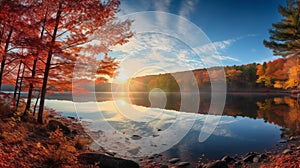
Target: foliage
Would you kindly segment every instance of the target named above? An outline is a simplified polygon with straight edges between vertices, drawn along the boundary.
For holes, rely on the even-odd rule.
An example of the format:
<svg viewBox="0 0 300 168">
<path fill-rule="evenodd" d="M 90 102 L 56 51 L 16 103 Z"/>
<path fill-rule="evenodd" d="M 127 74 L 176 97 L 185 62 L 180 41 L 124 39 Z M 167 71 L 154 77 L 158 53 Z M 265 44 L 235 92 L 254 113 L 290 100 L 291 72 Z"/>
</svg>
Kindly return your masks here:
<svg viewBox="0 0 300 168">
<path fill-rule="evenodd" d="M 118 75 L 116 72 L 119 67 L 118 64 L 119 62 L 114 58 L 109 57 L 106 53 L 105 56 L 103 60 L 100 60 L 99 65 L 96 72 L 98 76 L 96 80 L 96 84 L 102 83 L 104 82 L 108 82 L 107 77 L 112 78 Z"/>
<path fill-rule="evenodd" d="M 41 124 L 42 122 L 44 103 L 46 92 L 62 92 L 71 90 L 73 73 L 76 60 L 83 62 L 84 69 L 97 69 L 98 66 L 102 67 L 101 75 L 106 75 L 104 79 L 97 82 L 104 82 L 107 77 L 113 77 L 118 64 L 114 59 L 107 56 L 111 46 L 119 45 L 126 43 L 133 34 L 130 30 L 132 21 L 128 20 L 124 21 L 117 21 L 116 14 L 119 10 L 120 0 L 113 0 L 106 2 L 95 0 L 84 0 L 80 1 L 66 0 L 41 1 L 39 0 L 28 0 L 24 1 L 20 0 L 13 1 L 9 0 L 4 0 L 0 2 L 0 59 L 1 63 L 0 72 L 0 88 L 3 80 L 4 83 L 16 84 L 19 90 L 29 91 L 27 105 L 24 114 L 30 109 L 31 99 L 33 90 L 36 89 L 40 91 L 40 102 L 38 119 Z M 98 60 L 95 56 L 102 53 L 107 54 L 103 60 Z M 95 80 L 93 77 L 89 79 L 90 74 L 86 74 L 87 80 Z M 25 79 L 19 85 L 19 77 Z"/>
<path fill-rule="evenodd" d="M 64 125 L 69 124 L 71 129 L 76 129 L 79 135 L 63 135 L 60 129 L 53 131 L 49 130 L 46 126 L 37 124 L 36 119 L 29 115 L 28 114 L 26 122 L 16 119 L 19 117 L 0 117 L 0 167 L 4 168 L 21 167 L 19 168 L 42 167 L 51 167 L 55 168 L 64 167 L 72 167 L 79 168 L 84 166 L 79 163 L 76 156 L 80 153 L 85 152 L 91 152 L 86 147 L 91 141 L 83 131 L 83 128 L 79 125 L 71 123 L 67 120 L 62 119 L 60 120 Z M 76 143 L 79 143 L 83 146 L 80 148 L 76 148 Z M 18 114 L 22 114 L 21 110 Z"/>
<path fill-rule="evenodd" d="M 186 91 L 188 92 L 193 91 L 194 88 L 198 88 L 201 90 L 205 90 L 207 91 L 211 89 L 210 84 L 211 80 L 220 80 L 220 76 L 224 72 L 218 68 L 211 68 L 208 73 L 208 69 L 201 69 L 193 70 L 193 75 L 189 75 L 190 72 L 178 72 L 170 74 L 170 73 L 163 74 L 157 75 L 150 75 L 141 77 L 137 77 L 130 80 L 128 84 L 129 84 L 129 90 L 135 92 L 148 92 L 155 88 L 159 88 L 166 92 L 173 92 Z M 225 67 L 225 74 L 227 81 L 227 86 L 229 90 L 249 89 L 257 87 L 256 80 L 257 80 L 256 71 L 257 71 L 255 62 L 254 64 L 243 65 L 237 66 L 231 66 Z M 191 81 L 195 81 L 194 83 Z"/>
<path fill-rule="evenodd" d="M 274 55 L 277 55 L 285 57 L 295 57 L 293 64 L 287 66 L 290 70 L 283 69 L 279 67 L 270 65 L 267 67 L 277 70 L 277 72 L 271 72 L 273 76 L 268 75 L 268 77 L 274 78 L 276 81 L 267 82 L 270 83 L 276 88 L 282 88 L 286 89 L 291 88 L 296 88 L 300 89 L 300 63 L 299 59 L 300 55 L 300 40 L 299 42 L 300 36 L 300 0 L 287 0 L 287 7 L 279 6 L 279 12 L 282 16 L 281 21 L 272 25 L 274 29 L 270 29 L 269 34 L 270 32 L 270 41 L 265 40 L 263 42 L 265 46 L 273 50 Z M 264 82 L 262 75 L 262 80 L 258 80 L 258 82 Z M 284 76 L 288 74 L 288 79 Z M 273 62 L 270 63 L 276 63 L 274 60 Z M 278 75 L 275 78 L 274 75 Z"/>
<path fill-rule="evenodd" d="M 297 56 L 293 56 L 286 58 L 282 58 L 271 61 L 262 65 L 257 65 L 257 74 L 258 78 L 256 82 L 259 83 L 263 84 L 264 86 L 278 88 L 283 89 L 296 88 L 298 85 L 300 70 L 300 64 L 297 63 Z"/>
<path fill-rule="evenodd" d="M 273 24 L 273 29 L 269 30 L 270 36 L 270 41 L 264 40 L 264 42 L 265 46 L 273 50 L 273 51 L 275 55 L 279 55 L 284 57 L 289 56 L 299 55 L 300 41 L 299 43 L 300 33 L 300 28 L 299 30 L 300 22 L 300 1 L 298 0 L 291 0 L 287 3 L 286 7 L 280 5 L 279 8 L 279 12 L 283 17 L 281 21 L 281 22 Z"/>
</svg>

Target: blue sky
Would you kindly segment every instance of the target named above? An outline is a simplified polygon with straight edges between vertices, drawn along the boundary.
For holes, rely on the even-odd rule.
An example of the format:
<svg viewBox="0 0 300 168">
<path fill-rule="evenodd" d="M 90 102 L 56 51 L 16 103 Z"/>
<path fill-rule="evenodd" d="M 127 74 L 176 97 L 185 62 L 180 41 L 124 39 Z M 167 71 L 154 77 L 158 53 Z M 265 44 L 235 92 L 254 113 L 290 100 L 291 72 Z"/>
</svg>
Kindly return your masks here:
<svg viewBox="0 0 300 168">
<path fill-rule="evenodd" d="M 151 11 L 160 11 L 170 13 L 186 19 L 201 29 L 206 37 L 205 42 L 208 40 L 214 45 L 214 52 L 218 54 L 222 65 L 233 65 L 246 64 L 254 62 L 262 62 L 272 60 L 278 58 L 273 56 L 271 50 L 265 48 L 262 42 L 264 39 L 268 39 L 269 35 L 268 31 L 272 24 L 280 21 L 281 16 L 278 12 L 278 4 L 285 5 L 285 0 L 181 0 L 125 0 L 121 2 L 121 10 L 119 14 L 120 17 L 133 19 L 129 16 L 138 12 Z M 157 60 L 151 60 L 140 53 L 153 52 L 151 59 L 153 55 L 161 55 L 155 59 L 158 59 L 171 57 L 167 61 L 173 61 L 175 64 L 169 64 L 165 67 L 160 65 L 164 71 L 174 71 L 187 70 L 183 68 L 176 67 L 177 63 L 176 59 L 181 58 L 188 59 L 184 63 L 188 69 L 193 69 L 201 68 L 201 62 L 205 64 L 207 60 L 196 61 L 197 51 L 195 54 L 187 45 L 185 53 L 183 47 L 185 41 L 181 42 L 179 37 L 179 42 L 174 42 L 172 47 L 168 46 L 170 42 L 161 39 L 161 36 L 157 36 L 158 45 L 141 49 L 143 47 L 147 46 L 154 41 L 152 37 L 147 44 L 141 45 L 141 38 L 134 37 L 130 43 L 120 47 L 113 48 L 112 55 L 124 61 L 121 65 L 121 69 L 127 69 L 127 76 L 132 76 L 134 72 L 148 70 L 137 70 L 148 66 L 154 68 L 156 64 L 152 64 Z M 194 32 L 184 32 L 184 26 L 180 25 L 178 20 L 175 24 L 174 18 L 169 18 L 162 16 L 156 16 L 156 20 L 150 17 L 134 17 L 133 20 L 137 18 L 138 26 L 133 24 L 133 31 L 137 27 L 143 27 L 142 30 L 149 25 L 160 22 L 158 25 L 168 25 L 166 29 L 169 29 L 170 35 L 176 28 L 176 33 L 182 34 L 182 36 L 192 37 Z M 129 63 L 128 55 L 132 55 L 132 57 L 136 57 L 140 56 L 140 60 L 135 59 Z M 129 73 L 130 68 L 140 63 L 142 64 Z M 182 50 L 174 52 L 178 48 L 180 44 Z M 176 38 L 170 37 L 166 37 L 169 41 Z M 195 63 L 191 67 L 188 62 Z M 141 48 L 135 46 L 131 51 L 130 48 L 135 45 Z M 139 49 L 141 52 L 134 52 Z M 170 60 L 172 56 L 175 60 Z M 198 61 L 199 66 L 195 65 Z M 196 59 L 189 59 L 193 57 Z M 144 21 L 138 21 L 139 19 Z M 135 41 L 133 45 L 132 41 Z"/>
</svg>

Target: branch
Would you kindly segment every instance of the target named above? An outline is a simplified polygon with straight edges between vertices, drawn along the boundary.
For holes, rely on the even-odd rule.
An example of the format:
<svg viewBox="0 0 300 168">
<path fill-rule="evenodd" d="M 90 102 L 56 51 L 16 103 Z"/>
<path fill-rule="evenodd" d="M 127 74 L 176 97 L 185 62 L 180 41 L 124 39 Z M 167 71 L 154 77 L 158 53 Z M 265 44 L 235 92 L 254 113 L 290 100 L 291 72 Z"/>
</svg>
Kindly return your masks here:
<svg viewBox="0 0 300 168">
<path fill-rule="evenodd" d="M 18 59 L 19 58 L 14 58 L 12 59 L 8 62 L 6 62 L 6 65 L 8 65 Z"/>
</svg>

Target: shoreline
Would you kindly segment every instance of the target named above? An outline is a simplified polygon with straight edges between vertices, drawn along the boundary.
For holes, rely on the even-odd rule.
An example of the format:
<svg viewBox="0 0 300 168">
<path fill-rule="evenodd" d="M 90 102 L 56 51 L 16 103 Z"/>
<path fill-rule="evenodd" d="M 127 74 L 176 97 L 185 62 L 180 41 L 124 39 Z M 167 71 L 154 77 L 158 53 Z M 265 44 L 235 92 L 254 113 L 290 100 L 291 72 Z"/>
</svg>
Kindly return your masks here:
<svg viewBox="0 0 300 168">
<path fill-rule="evenodd" d="M 170 158 L 166 160 L 160 160 L 164 157 L 160 154 L 153 156 L 147 158 L 142 162 L 141 167 L 146 168 L 162 168 L 160 167 L 168 168 L 166 167 L 173 168 L 178 168 L 182 167 L 189 168 L 227 168 L 227 167 L 231 168 L 254 167 L 260 167 L 264 168 L 275 167 L 295 167 L 300 166 L 298 162 L 300 158 L 300 136 L 290 136 L 287 140 L 281 141 L 270 149 L 263 152 L 255 152 L 251 151 L 243 155 L 226 155 L 218 159 L 208 159 L 204 157 L 197 158 L 198 161 L 194 163 L 190 163 L 182 161 L 180 158 Z M 183 162 L 185 166 L 181 166 L 182 164 Z"/>
<path fill-rule="evenodd" d="M 191 168 L 195 167 L 200 168 L 208 167 L 206 168 L 213 168 L 219 166 L 220 164 L 224 166 L 233 167 L 272 167 L 275 165 L 279 166 L 282 164 L 281 160 L 289 160 L 289 156 L 297 156 L 297 158 L 300 158 L 300 136 L 292 136 L 286 139 L 279 142 L 274 146 L 273 146 L 268 150 L 263 151 L 265 152 L 256 152 L 250 151 L 244 155 L 242 154 L 226 155 L 219 159 L 209 159 L 204 157 L 196 158 L 194 163 L 185 162 L 179 158 L 167 158 L 161 154 L 157 154 L 139 159 L 138 162 L 141 168 L 161 168 L 161 167 L 165 168 L 169 167 L 170 168 L 177 168 L 182 167 Z M 63 120 L 67 120 L 76 121 L 76 119 L 70 118 L 66 116 L 61 116 L 60 113 L 55 112 L 57 115 L 57 117 Z M 112 153 L 104 150 L 99 153 L 107 155 L 114 157 L 116 153 Z M 296 163 L 287 163 L 288 166 L 297 165 Z M 96 154 L 100 151 L 94 151 Z M 287 149 L 292 150 L 286 152 Z M 276 162 L 273 160 L 276 159 Z"/>
</svg>

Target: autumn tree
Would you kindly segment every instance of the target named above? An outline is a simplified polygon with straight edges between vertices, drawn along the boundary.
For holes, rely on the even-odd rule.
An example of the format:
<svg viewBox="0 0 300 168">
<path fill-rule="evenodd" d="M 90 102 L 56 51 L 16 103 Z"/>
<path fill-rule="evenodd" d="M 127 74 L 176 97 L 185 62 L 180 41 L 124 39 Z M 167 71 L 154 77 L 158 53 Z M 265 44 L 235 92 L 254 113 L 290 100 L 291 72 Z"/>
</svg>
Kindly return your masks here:
<svg viewBox="0 0 300 168">
<path fill-rule="evenodd" d="M 115 45 L 125 43 L 127 38 L 131 37 L 132 33 L 129 29 L 131 21 L 120 22 L 116 22 L 116 14 L 118 11 L 120 2 L 117 0 L 112 0 L 105 3 L 97 0 L 83 0 L 79 1 L 67 0 L 55 0 L 53 1 L 46 1 L 41 4 L 41 7 L 48 8 L 47 20 L 49 20 L 45 26 L 46 35 L 44 43 L 47 44 L 46 48 L 47 54 L 45 62 L 45 66 L 41 91 L 40 105 L 38 115 L 38 122 L 43 124 L 43 110 L 47 88 L 48 80 L 52 78 L 56 78 L 56 75 L 59 75 L 60 71 L 51 71 L 53 66 L 59 66 L 67 64 L 72 67 L 78 57 L 84 53 L 86 56 L 88 52 L 92 56 L 103 52 L 107 53 L 109 51 L 109 47 Z M 67 76 L 64 80 L 68 80 Z"/>
<path fill-rule="evenodd" d="M 291 73 L 290 78 L 296 77 L 296 78 L 292 80 L 296 82 L 291 86 L 300 88 L 299 82 L 300 78 L 299 59 L 300 55 L 300 40 L 299 42 L 300 36 L 300 0 L 287 0 L 287 5 L 286 7 L 282 6 L 279 6 L 279 11 L 282 16 L 283 16 L 282 20 L 278 23 L 271 25 L 274 27 L 269 31 L 270 35 L 270 40 L 264 40 L 263 42 L 265 46 L 273 50 L 274 55 L 278 55 L 284 57 L 296 56 L 297 57 L 297 61 L 295 63 L 294 68 L 297 69 L 297 74 L 299 75 L 294 75 L 294 73 Z"/>
<path fill-rule="evenodd" d="M 22 26 L 20 21 L 21 15 L 24 10 L 21 5 L 17 4 L 17 1 L 5 0 L 1 1 L 0 2 L 0 9 L 1 7 L 0 14 L 0 58 L 1 62 L 0 69 L 0 91 L 3 82 L 3 78 L 5 69 L 5 67 L 7 63 L 9 52 L 13 49 L 11 46 L 12 41 L 16 39 L 17 32 L 15 31 L 21 31 L 20 27 Z"/>
<path fill-rule="evenodd" d="M 117 70 L 119 67 L 119 63 L 115 58 L 109 57 L 107 53 L 106 53 L 103 59 L 99 61 L 99 66 L 98 64 L 97 70 L 96 72 L 97 76 L 95 80 L 96 84 L 107 82 L 109 78 L 112 78 L 118 75 Z"/>
<path fill-rule="evenodd" d="M 27 37 L 27 41 L 26 39 L 27 44 L 29 44 L 28 48 L 31 52 L 31 58 L 32 58 L 29 63 L 29 61 L 25 62 L 27 66 L 31 73 L 31 75 L 27 76 L 26 79 L 29 85 L 26 106 L 24 111 L 24 115 L 27 115 L 27 113 L 30 109 L 33 92 L 35 87 L 38 87 L 38 83 L 41 83 L 41 76 L 42 78 L 41 70 L 44 69 L 44 65 L 42 64 L 43 58 L 46 54 L 46 50 L 44 50 L 45 46 L 44 40 L 45 38 L 47 21 L 49 22 L 51 20 L 47 20 L 48 15 L 49 7 L 42 7 L 46 3 L 42 1 L 31 1 L 29 0 L 27 3 L 28 6 L 26 11 L 24 14 L 26 17 L 28 19 L 24 21 L 28 26 L 31 30 Z M 39 78 L 36 76 L 40 76 Z"/>
</svg>

